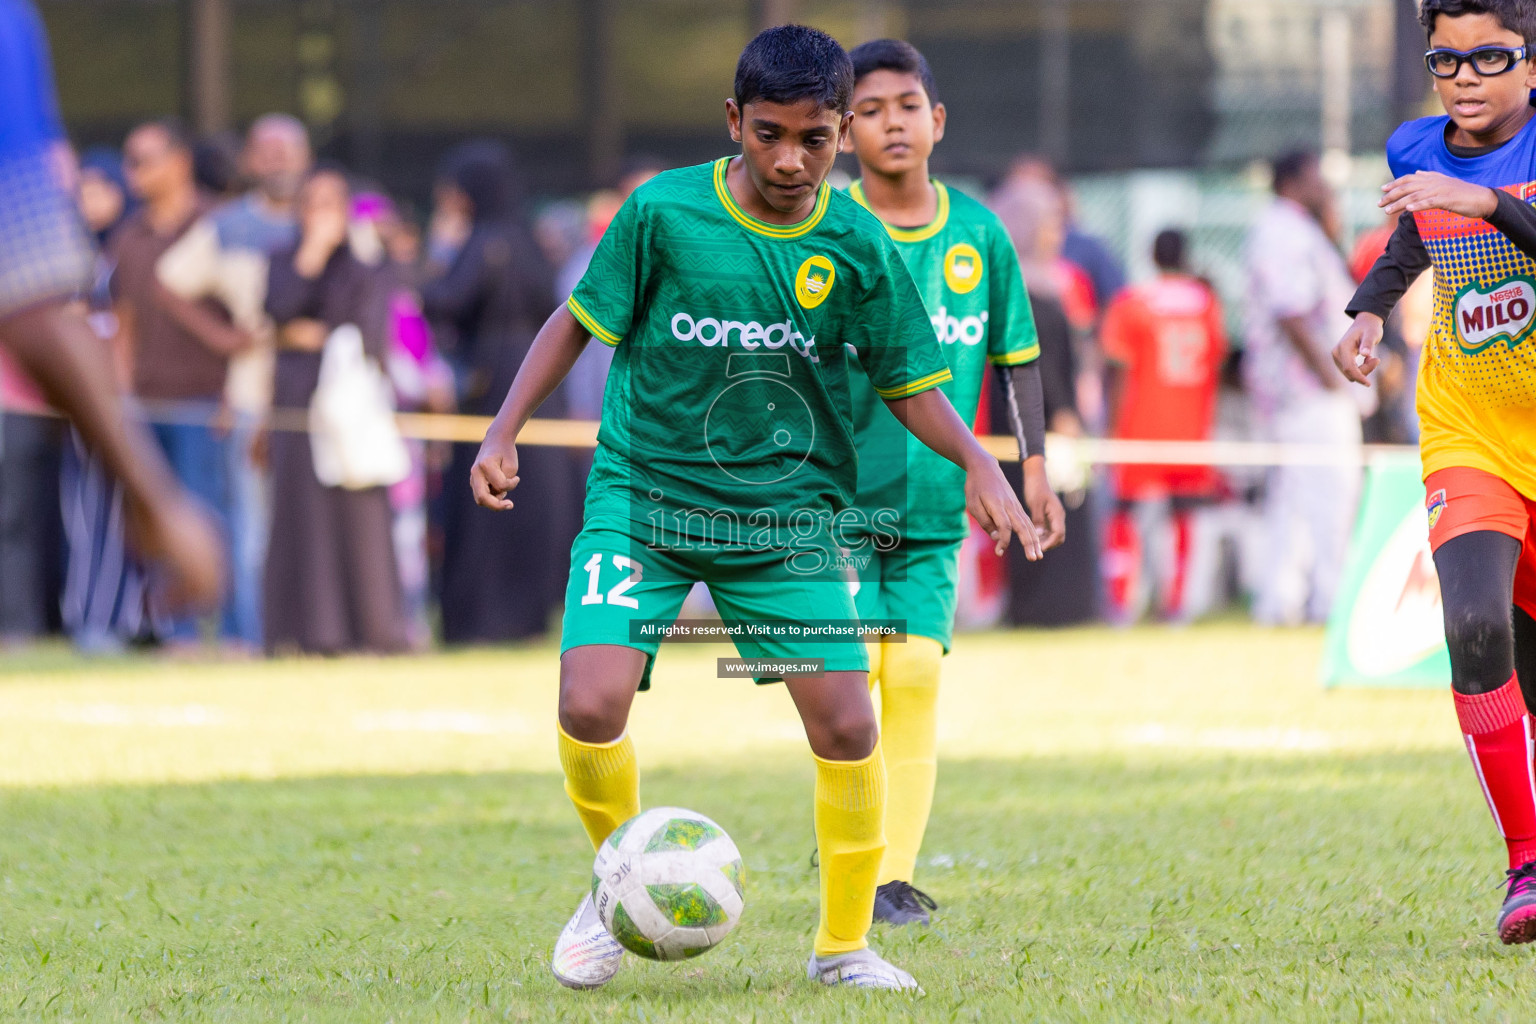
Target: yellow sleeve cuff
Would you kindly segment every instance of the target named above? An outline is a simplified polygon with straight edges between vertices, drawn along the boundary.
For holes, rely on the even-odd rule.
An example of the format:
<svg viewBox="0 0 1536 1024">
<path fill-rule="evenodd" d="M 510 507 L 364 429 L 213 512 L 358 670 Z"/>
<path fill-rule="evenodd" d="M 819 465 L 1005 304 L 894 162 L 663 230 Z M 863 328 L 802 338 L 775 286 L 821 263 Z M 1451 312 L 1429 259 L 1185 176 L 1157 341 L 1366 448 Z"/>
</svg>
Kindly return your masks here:
<svg viewBox="0 0 1536 1024">
<path fill-rule="evenodd" d="M 941 385 L 953 379 L 951 371 L 947 367 L 940 370 L 897 387 L 888 389 L 876 388 L 877 393 L 882 399 L 891 400 L 906 398 Z"/>
<path fill-rule="evenodd" d="M 1026 364 L 1035 360 L 1040 356 L 1040 350 L 1037 343 L 1026 349 L 988 356 L 989 363 L 999 366 L 1013 366 Z"/>
<path fill-rule="evenodd" d="M 601 323 L 586 310 L 576 298 L 573 296 L 567 300 L 567 306 L 579 322 L 598 340 L 612 347 L 616 347 L 620 340 L 620 336 L 604 327 Z"/>
</svg>

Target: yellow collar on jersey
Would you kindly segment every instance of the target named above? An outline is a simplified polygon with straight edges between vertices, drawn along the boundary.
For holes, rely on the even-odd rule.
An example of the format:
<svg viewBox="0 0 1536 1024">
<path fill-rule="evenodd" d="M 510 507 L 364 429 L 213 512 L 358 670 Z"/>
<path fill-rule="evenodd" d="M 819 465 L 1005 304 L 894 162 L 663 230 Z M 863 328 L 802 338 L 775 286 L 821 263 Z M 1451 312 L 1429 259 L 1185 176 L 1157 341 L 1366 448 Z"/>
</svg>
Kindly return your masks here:
<svg viewBox="0 0 1536 1024">
<path fill-rule="evenodd" d="M 804 236 L 816 228 L 826 211 L 830 202 L 831 188 L 825 180 L 819 188 L 816 202 L 810 215 L 800 222 L 792 225 L 776 225 L 757 219 L 740 208 L 731 193 L 726 181 L 726 173 L 731 157 L 723 157 L 715 162 L 713 174 L 714 188 L 718 199 L 732 219 L 745 228 L 759 234 L 776 239 L 794 239 Z"/>
<path fill-rule="evenodd" d="M 900 242 L 914 243 L 927 240 L 943 229 L 949 216 L 950 202 L 947 188 L 939 180 L 929 178 L 937 194 L 937 207 L 935 217 L 929 224 L 913 228 L 902 228 L 881 220 L 891 238 Z M 849 190 L 850 196 L 860 205 L 874 213 L 864 194 L 861 180 L 852 183 Z"/>
</svg>

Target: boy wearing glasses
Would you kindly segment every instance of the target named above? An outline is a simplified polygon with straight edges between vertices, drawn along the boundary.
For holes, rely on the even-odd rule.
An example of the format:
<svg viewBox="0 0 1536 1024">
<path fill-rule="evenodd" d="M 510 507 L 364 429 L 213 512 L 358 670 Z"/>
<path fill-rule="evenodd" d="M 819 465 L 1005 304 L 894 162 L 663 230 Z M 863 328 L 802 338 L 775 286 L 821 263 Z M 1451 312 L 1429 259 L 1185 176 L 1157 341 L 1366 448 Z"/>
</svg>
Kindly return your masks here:
<svg viewBox="0 0 1536 1024">
<path fill-rule="evenodd" d="M 1426 63 L 1448 116 L 1419 119 L 1400 127 L 1387 145 L 1395 180 L 1384 187 L 1381 207 L 1402 217 L 1389 245 L 1347 307 L 1356 320 L 1333 351 L 1335 363 L 1348 379 L 1368 387 L 1385 316 L 1418 273 L 1435 267 L 1434 319 L 1420 371 L 1417 398 L 1430 539 L 1441 584 L 1455 707 L 1472 764 L 1509 853 L 1508 889 L 1497 923 L 1504 944 L 1536 941 L 1536 777 L 1531 707 L 1536 707 L 1536 339 L 1536 209 L 1536 136 L 1531 95 L 1536 83 L 1531 44 L 1536 37 L 1536 4 L 1529 0 L 1423 0 L 1420 17 L 1430 37 Z"/>
</svg>

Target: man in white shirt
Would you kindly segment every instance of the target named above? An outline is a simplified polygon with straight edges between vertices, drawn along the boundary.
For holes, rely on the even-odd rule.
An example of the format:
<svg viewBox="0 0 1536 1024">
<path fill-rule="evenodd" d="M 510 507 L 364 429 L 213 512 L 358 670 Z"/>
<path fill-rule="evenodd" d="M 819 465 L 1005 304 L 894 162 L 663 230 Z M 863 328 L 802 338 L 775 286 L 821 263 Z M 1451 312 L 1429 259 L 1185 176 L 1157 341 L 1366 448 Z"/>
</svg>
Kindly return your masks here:
<svg viewBox="0 0 1536 1024">
<path fill-rule="evenodd" d="M 1261 577 L 1254 610 L 1256 620 L 1270 625 L 1325 621 L 1334 599 L 1352 525 L 1360 484 L 1361 408 L 1359 400 L 1374 401 L 1374 392 L 1347 389 L 1331 364 L 1331 341 L 1350 326 L 1344 311 L 1355 286 L 1328 229 L 1337 219 L 1336 199 L 1313 152 L 1292 152 L 1274 161 L 1274 200 L 1255 221 L 1247 241 L 1247 273 L 1245 376 L 1263 436 L 1273 442 L 1328 446 L 1346 460 L 1325 465 L 1274 467 L 1267 476 L 1265 513 L 1268 565 Z"/>
<path fill-rule="evenodd" d="M 271 516 L 264 467 L 258 464 L 254 444 L 271 403 L 274 356 L 272 332 L 263 309 L 270 254 L 298 239 L 297 196 L 312 163 L 312 149 L 305 125 L 290 115 L 274 113 L 260 117 L 250 127 L 242 157 L 242 172 L 251 185 L 250 192 L 210 212 L 161 258 L 156 269 L 162 284 L 185 297 L 215 297 L 227 307 L 235 323 L 256 338 L 256 344 L 230 361 L 223 401 L 231 416 L 228 475 L 230 488 L 231 592 L 222 630 L 226 640 L 250 653 L 260 652 L 264 642 L 262 618 L 262 575 Z"/>
</svg>

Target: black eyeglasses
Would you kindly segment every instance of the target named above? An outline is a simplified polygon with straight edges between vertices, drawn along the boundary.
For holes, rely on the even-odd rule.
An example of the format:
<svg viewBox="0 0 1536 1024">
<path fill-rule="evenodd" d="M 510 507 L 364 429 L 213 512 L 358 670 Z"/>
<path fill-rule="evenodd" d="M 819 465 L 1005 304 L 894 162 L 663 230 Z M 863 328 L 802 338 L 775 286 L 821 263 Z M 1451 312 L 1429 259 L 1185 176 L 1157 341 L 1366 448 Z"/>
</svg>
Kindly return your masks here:
<svg viewBox="0 0 1536 1024">
<path fill-rule="evenodd" d="M 1470 62 L 1479 76 L 1496 76 L 1507 72 L 1527 56 L 1527 47 L 1502 47 L 1488 46 L 1465 52 L 1447 48 L 1431 49 L 1424 54 L 1424 59 L 1429 72 L 1436 77 L 1446 79 L 1454 78 L 1458 75 L 1464 63 Z"/>
</svg>

